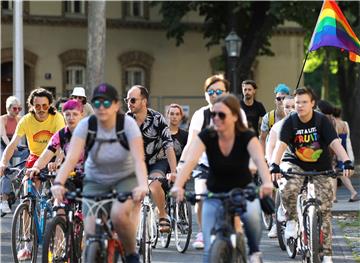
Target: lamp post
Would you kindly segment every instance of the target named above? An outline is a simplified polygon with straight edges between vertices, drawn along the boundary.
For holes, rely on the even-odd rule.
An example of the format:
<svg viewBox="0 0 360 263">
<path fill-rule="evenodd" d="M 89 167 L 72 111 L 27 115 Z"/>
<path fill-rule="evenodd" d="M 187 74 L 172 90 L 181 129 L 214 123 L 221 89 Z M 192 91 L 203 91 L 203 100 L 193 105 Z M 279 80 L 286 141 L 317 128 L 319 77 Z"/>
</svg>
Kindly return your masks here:
<svg viewBox="0 0 360 263">
<path fill-rule="evenodd" d="M 236 73 L 238 59 L 240 56 L 240 51 L 242 43 L 242 39 L 238 36 L 234 30 L 233 29 L 225 39 L 225 44 L 227 52 L 228 57 L 231 65 L 231 90 L 236 94 L 234 95 L 239 95 L 238 89 L 237 76 L 237 71 Z"/>
</svg>

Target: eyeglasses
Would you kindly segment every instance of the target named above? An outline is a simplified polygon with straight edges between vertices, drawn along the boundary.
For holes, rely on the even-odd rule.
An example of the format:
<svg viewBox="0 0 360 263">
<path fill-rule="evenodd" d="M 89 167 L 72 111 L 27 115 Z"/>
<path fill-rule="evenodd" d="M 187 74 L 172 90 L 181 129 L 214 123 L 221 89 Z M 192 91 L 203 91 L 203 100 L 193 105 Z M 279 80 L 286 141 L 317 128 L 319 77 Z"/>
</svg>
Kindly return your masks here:
<svg viewBox="0 0 360 263">
<path fill-rule="evenodd" d="M 21 111 L 22 109 L 22 107 L 12 107 L 12 110 L 15 111 Z"/>
<path fill-rule="evenodd" d="M 133 97 L 131 98 L 124 98 L 124 100 L 126 104 L 130 103 L 131 104 L 135 104 L 137 100 L 141 100 L 141 98 L 137 98 Z"/>
<path fill-rule="evenodd" d="M 284 97 L 276 97 L 276 100 L 279 101 L 279 102 L 284 100 L 286 98 Z"/>
<path fill-rule="evenodd" d="M 220 120 L 224 120 L 226 118 L 226 114 L 223 112 L 210 112 L 210 114 L 211 118 L 215 118 L 216 114 L 218 116 Z"/>
<path fill-rule="evenodd" d="M 44 109 L 42 110 L 47 111 L 49 109 L 49 105 L 47 104 L 41 104 L 43 105 L 39 104 L 35 104 L 37 105 L 34 105 L 35 110 L 40 111 L 38 110 Z"/>
<path fill-rule="evenodd" d="M 104 108 L 107 109 L 111 107 L 112 103 L 110 100 L 94 100 L 93 103 L 92 103 L 95 108 L 98 109 L 101 107 L 102 104 Z"/>
<path fill-rule="evenodd" d="M 211 89 L 207 90 L 208 95 L 211 96 L 215 94 L 218 96 L 223 94 L 224 90 L 218 89 L 216 90 Z"/>
</svg>

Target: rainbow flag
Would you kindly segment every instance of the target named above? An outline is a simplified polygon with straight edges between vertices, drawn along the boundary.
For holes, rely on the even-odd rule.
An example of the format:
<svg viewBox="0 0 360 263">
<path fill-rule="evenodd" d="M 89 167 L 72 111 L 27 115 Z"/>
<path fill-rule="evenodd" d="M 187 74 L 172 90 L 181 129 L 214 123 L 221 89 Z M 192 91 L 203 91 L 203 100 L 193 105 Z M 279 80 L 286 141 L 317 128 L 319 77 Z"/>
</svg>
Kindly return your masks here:
<svg viewBox="0 0 360 263">
<path fill-rule="evenodd" d="M 360 42 L 350 26 L 342 12 L 339 7 L 334 0 L 324 0 L 322 8 L 310 42 L 309 51 L 314 51 L 321 47 L 326 46 L 332 46 L 340 48 L 349 51 L 349 59 L 355 62 L 360 62 Z"/>
</svg>

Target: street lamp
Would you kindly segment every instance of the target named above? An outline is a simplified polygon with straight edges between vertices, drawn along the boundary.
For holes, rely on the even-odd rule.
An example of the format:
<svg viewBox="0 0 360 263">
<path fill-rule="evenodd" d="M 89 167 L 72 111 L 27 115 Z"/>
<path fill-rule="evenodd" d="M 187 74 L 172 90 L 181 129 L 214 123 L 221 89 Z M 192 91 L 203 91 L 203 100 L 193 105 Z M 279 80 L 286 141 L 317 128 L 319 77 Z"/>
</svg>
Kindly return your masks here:
<svg viewBox="0 0 360 263">
<path fill-rule="evenodd" d="M 237 81 L 237 71 L 236 73 L 238 59 L 240 56 L 240 51 L 242 43 L 242 39 L 238 36 L 234 30 L 233 29 L 225 39 L 225 44 L 229 60 L 230 60 L 231 66 L 231 90 L 237 95 L 239 94 L 237 90 L 238 86 Z"/>
</svg>

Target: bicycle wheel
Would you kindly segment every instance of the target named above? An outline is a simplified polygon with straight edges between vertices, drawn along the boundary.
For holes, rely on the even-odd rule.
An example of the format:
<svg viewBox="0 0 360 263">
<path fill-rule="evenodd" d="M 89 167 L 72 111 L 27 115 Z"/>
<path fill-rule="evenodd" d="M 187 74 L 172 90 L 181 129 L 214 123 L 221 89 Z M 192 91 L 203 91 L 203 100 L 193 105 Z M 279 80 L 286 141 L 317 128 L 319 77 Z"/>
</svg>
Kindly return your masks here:
<svg viewBox="0 0 360 263">
<path fill-rule="evenodd" d="M 295 258 L 297 251 L 297 239 L 291 238 L 288 239 L 284 241 L 286 241 L 285 245 L 286 249 L 286 251 L 287 253 L 290 258 Z"/>
<path fill-rule="evenodd" d="M 188 202 L 184 201 L 175 204 L 175 214 L 174 216 L 175 220 L 174 230 L 176 247 L 178 252 L 183 253 L 187 250 L 191 238 L 192 228 L 192 219 L 191 206 Z"/>
<path fill-rule="evenodd" d="M 140 249 L 140 254 L 142 255 L 143 261 L 144 263 L 148 263 L 151 262 L 151 256 L 152 248 L 150 239 L 149 234 L 149 226 L 150 228 L 148 213 L 148 208 L 147 206 L 143 206 L 141 218 L 141 230 Z"/>
<path fill-rule="evenodd" d="M 81 259 L 83 248 L 84 243 L 83 242 L 84 225 L 82 220 L 80 218 L 76 217 L 75 216 L 73 231 L 74 229 L 74 241 L 73 253 L 75 262 L 81 263 Z"/>
<path fill-rule="evenodd" d="M 149 226 L 149 235 L 152 248 L 156 248 L 157 243 L 159 236 L 159 231 L 155 214 L 154 209 L 152 205 L 150 205 L 149 210 L 148 216 Z"/>
<path fill-rule="evenodd" d="M 320 219 L 315 207 L 311 205 L 308 209 L 308 213 L 307 213 L 305 221 L 309 231 L 305 231 L 308 233 L 308 237 L 309 257 L 306 261 L 313 263 L 319 263 L 321 262 L 320 253 Z"/>
<path fill-rule="evenodd" d="M 275 205 L 275 220 L 277 233 L 277 237 L 280 248 L 284 251 L 286 250 L 286 244 L 285 246 L 286 241 L 284 237 L 285 225 L 285 223 L 284 222 L 280 222 L 277 217 L 279 208 L 280 209 L 284 209 L 281 207 L 280 208 L 281 203 L 279 191 L 276 192 Z"/>
<path fill-rule="evenodd" d="M 223 240 L 225 239 L 216 238 L 212 244 L 209 251 L 209 262 L 212 263 L 232 263 L 232 246 L 229 241 Z"/>
<path fill-rule="evenodd" d="M 99 242 L 100 241 L 92 241 L 94 242 L 90 242 L 86 247 L 85 252 L 85 262 L 90 263 L 95 263 L 104 262 L 103 260 L 101 246 Z"/>
<path fill-rule="evenodd" d="M 262 211 L 261 213 L 262 217 L 263 224 L 266 230 L 270 230 L 272 226 L 273 222 L 273 215 L 271 214 L 267 214 Z"/>
<path fill-rule="evenodd" d="M 42 263 L 58 262 L 56 263 L 71 261 L 70 255 L 69 251 L 71 246 L 76 244 L 69 244 L 70 237 L 67 233 L 67 229 L 66 222 L 64 218 L 60 216 L 57 216 L 50 220 L 47 224 L 44 234 L 44 239 L 42 251 Z"/>
<path fill-rule="evenodd" d="M 169 244 L 170 244 L 172 231 L 166 232 L 160 232 L 159 230 L 159 235 L 160 243 L 162 248 L 168 248 Z M 174 218 L 171 217 L 174 213 L 172 212 L 174 208 L 172 206 L 170 199 L 168 199 L 167 202 L 168 211 L 168 215 L 172 218 L 170 218 L 170 224 L 172 229 L 174 225 Z M 160 229 L 160 227 L 158 223 L 157 224 L 157 229 Z M 159 218 L 157 215 L 157 219 Z"/>
<path fill-rule="evenodd" d="M 235 262 L 238 263 L 245 263 L 248 261 L 246 260 L 247 256 L 245 242 L 244 234 L 242 233 L 237 233 L 236 236 L 237 240 L 236 249 L 236 255 Z"/>
<path fill-rule="evenodd" d="M 29 201 L 26 201 L 19 204 L 16 209 L 12 220 L 11 233 L 11 243 L 14 262 L 17 263 L 19 262 L 17 256 L 19 251 L 26 248 L 31 251 L 31 257 L 28 261 L 24 260 L 20 262 L 36 262 L 38 245 L 38 241 L 36 225 L 34 224 L 34 220 L 32 214 L 29 210 Z"/>
</svg>

